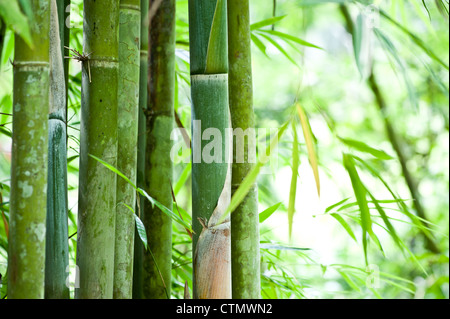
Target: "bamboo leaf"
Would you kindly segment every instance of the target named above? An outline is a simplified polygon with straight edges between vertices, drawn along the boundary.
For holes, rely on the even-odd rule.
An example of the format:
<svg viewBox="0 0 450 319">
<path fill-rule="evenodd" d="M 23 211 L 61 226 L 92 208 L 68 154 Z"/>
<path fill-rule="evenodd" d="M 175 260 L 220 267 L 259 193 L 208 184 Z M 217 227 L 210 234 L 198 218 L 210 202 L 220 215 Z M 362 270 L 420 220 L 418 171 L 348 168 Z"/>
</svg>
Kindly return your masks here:
<svg viewBox="0 0 450 319">
<path fill-rule="evenodd" d="M 399 23 L 390 17 L 387 13 L 382 10 L 379 10 L 380 14 L 386 19 L 411 38 L 412 41 L 418 46 L 431 58 L 440 64 L 447 70 L 449 70 L 449 66 L 432 51 L 428 47 L 424 41 L 410 31 L 404 27 Z"/>
<path fill-rule="evenodd" d="M 303 251 L 312 250 L 309 248 L 303 248 L 287 246 L 276 244 L 261 243 L 260 246 L 261 249 L 281 250 L 286 250 L 299 251 Z"/>
<path fill-rule="evenodd" d="M 142 221 L 136 213 L 135 215 L 135 212 L 133 208 L 128 205 L 124 203 L 120 203 L 122 204 L 128 208 L 133 214 L 135 218 L 135 222 L 137 231 L 140 238 L 144 246 L 145 250 L 147 250 L 148 246 L 148 241 L 146 232 L 145 227 Z"/>
<path fill-rule="evenodd" d="M 379 159 L 384 160 L 389 160 L 394 158 L 392 157 L 385 152 L 384 151 L 373 148 L 364 143 L 360 141 L 338 137 L 338 138 L 348 146 L 349 146 L 359 151 L 366 153 L 368 153 Z"/>
<path fill-rule="evenodd" d="M 357 241 L 356 237 L 355 235 L 349 224 L 345 221 L 343 217 L 338 214 L 334 213 L 331 213 L 333 214 L 329 214 L 333 217 L 340 223 L 347 232 L 354 240 L 356 243 Z"/>
<path fill-rule="evenodd" d="M 278 31 L 272 30 L 258 30 L 258 32 L 263 32 L 271 35 L 276 36 L 286 41 L 291 41 L 301 45 L 304 46 L 310 47 L 323 50 L 323 48 L 306 41 L 294 36 Z"/>
<path fill-rule="evenodd" d="M 343 153 L 343 162 L 344 166 L 348 172 L 351 180 L 353 189 L 357 200 L 360 211 L 361 219 L 361 225 L 363 233 L 363 244 L 365 259 L 366 264 L 368 264 L 367 249 L 367 233 L 372 234 L 372 224 L 368 205 L 366 197 L 366 190 L 364 186 L 361 181 L 355 166 L 354 161 L 351 155 Z"/>
<path fill-rule="evenodd" d="M 299 67 L 299 66 L 296 61 L 292 58 L 280 44 L 269 36 L 267 35 L 262 34 L 261 36 L 262 36 L 265 38 L 274 46 L 290 61 L 296 66 Z"/>
<path fill-rule="evenodd" d="M 256 35 L 252 34 L 251 33 L 251 38 L 253 42 L 260 51 L 268 58 L 270 58 L 269 57 L 266 52 L 266 46 L 264 44 Z"/>
<path fill-rule="evenodd" d="M 318 159 L 315 150 L 314 145 L 314 141 L 309 123 L 307 116 L 303 109 L 298 102 L 296 105 L 302 128 L 304 138 L 306 143 L 308 154 L 310 164 L 313 171 L 314 177 L 315 179 L 318 196 L 320 196 L 320 183 L 318 167 Z"/>
<path fill-rule="evenodd" d="M 6 25 L 12 28 L 27 44 L 31 49 L 33 46 L 28 19 L 22 12 L 20 8 L 19 4 L 17 0 L 11 0 L 7 1 L 0 1 L 0 17 L 5 21 Z"/>
<path fill-rule="evenodd" d="M 328 213 L 329 212 L 336 207 L 340 206 L 341 205 L 350 199 L 351 198 L 347 198 L 345 199 L 340 201 L 335 204 L 334 204 L 330 206 L 325 209 L 325 213 Z"/>
<path fill-rule="evenodd" d="M 286 17 L 288 15 L 284 15 L 282 16 L 274 17 L 251 24 L 250 29 L 252 31 L 262 28 L 266 26 L 270 26 L 280 21 Z"/>
<path fill-rule="evenodd" d="M 176 214 L 169 209 L 158 201 L 149 195 L 143 189 L 139 188 L 127 178 L 124 174 L 114 167 L 106 162 L 95 156 L 91 154 L 89 156 L 96 160 L 109 169 L 124 179 L 128 183 L 141 195 L 148 199 L 152 205 L 157 206 L 163 213 L 167 215 L 175 221 L 179 223 L 184 227 L 192 232 L 192 227 Z"/>
<path fill-rule="evenodd" d="M 248 193 L 258 176 L 259 172 L 264 165 L 264 163 L 260 158 L 242 182 L 239 187 L 234 193 L 232 197 L 229 205 L 220 219 L 219 224 L 225 220 L 227 216 L 235 210 L 244 199 Z M 288 121 L 279 129 L 277 134 L 271 141 L 269 146 L 266 151 L 265 157 L 267 158 L 270 157 L 273 150 L 278 144 L 281 138 L 290 122 Z"/>
<path fill-rule="evenodd" d="M 292 121 L 292 125 L 294 141 L 293 145 L 292 158 L 292 173 L 289 196 L 288 213 L 289 240 L 291 239 L 292 233 L 293 217 L 295 212 L 295 203 L 297 188 L 298 169 L 299 165 L 298 139 L 294 120 Z"/>
<path fill-rule="evenodd" d="M 259 214 L 259 222 L 262 223 L 267 219 L 281 206 L 282 202 L 280 202 L 268 208 Z"/>
</svg>

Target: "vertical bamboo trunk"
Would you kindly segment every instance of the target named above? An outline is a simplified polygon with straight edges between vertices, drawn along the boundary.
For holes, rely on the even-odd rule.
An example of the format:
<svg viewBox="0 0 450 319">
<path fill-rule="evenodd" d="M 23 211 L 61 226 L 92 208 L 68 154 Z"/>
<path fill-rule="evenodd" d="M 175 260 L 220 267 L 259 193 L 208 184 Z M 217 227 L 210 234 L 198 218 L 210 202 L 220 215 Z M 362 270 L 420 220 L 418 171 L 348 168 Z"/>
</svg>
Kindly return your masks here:
<svg viewBox="0 0 450 319">
<path fill-rule="evenodd" d="M 231 298 L 230 224 L 228 218 L 222 223 L 218 222 L 228 205 L 231 194 L 231 174 L 229 153 L 231 149 L 228 144 L 226 129 L 230 127 L 230 123 L 228 103 L 228 80 L 226 0 L 207 1 L 203 0 L 191 0 L 189 4 L 190 51 L 191 65 L 192 129 L 192 175 L 193 229 L 195 233 L 193 239 L 194 262 L 193 267 L 193 286 L 194 298 L 205 299 L 218 299 Z M 213 156 L 212 162 L 209 157 Z"/>
<path fill-rule="evenodd" d="M 145 161 L 146 139 L 146 120 L 144 112 L 147 108 L 148 58 L 148 0 L 141 0 L 141 32 L 140 36 L 141 40 L 140 47 L 140 67 L 139 90 L 138 138 L 137 161 L 137 174 L 136 178 L 137 186 L 143 189 L 145 188 Z M 143 299 L 143 282 L 142 278 L 143 264 L 143 251 L 144 247 L 141 240 L 135 240 L 134 247 L 133 281 L 133 299 Z M 144 197 L 139 197 L 136 207 L 136 211 L 139 217 L 142 218 L 143 214 L 145 199 Z M 135 238 L 138 238 L 137 229 L 135 232 Z"/>
<path fill-rule="evenodd" d="M 149 19 L 150 19 L 149 38 L 148 112 L 146 112 L 147 139 L 146 152 L 145 182 L 148 194 L 170 209 L 172 208 L 173 200 L 171 195 L 172 165 L 170 154 L 172 143 L 170 137 L 173 126 L 173 119 L 175 76 L 175 0 L 166 0 L 160 1 L 150 0 Z M 147 231 L 148 245 L 151 252 L 145 252 L 143 260 L 143 292 L 144 298 L 159 299 L 170 297 L 171 273 L 172 228 L 171 218 L 166 215 L 146 200 L 144 208 L 144 223 Z"/>
<path fill-rule="evenodd" d="M 79 188 L 78 224 L 77 243 L 77 264 L 79 272 L 80 286 L 75 292 L 75 298 L 91 298 L 96 299 L 113 297 L 115 225 L 116 174 L 88 155 L 93 155 L 116 167 L 117 161 L 117 138 L 118 78 L 119 8 L 119 0 L 108 1 L 108 6 L 104 1 L 84 0 L 84 53 L 91 53 L 89 60 L 83 62 L 81 110 L 81 134 Z"/>
<path fill-rule="evenodd" d="M 140 0 L 120 0 L 119 52 L 119 82 L 118 91 L 119 95 L 118 118 L 118 157 L 117 168 L 135 184 L 136 180 L 138 122 L 139 90 L 140 37 Z M 136 193 L 132 185 L 121 178 L 117 180 L 116 207 L 115 261 L 114 270 L 114 299 L 131 299 L 132 295 L 135 218 L 133 213 L 127 206 L 131 207 L 135 206 Z"/>
<path fill-rule="evenodd" d="M 13 92 L 13 124 L 10 212 L 10 224 L 8 262 L 8 298 L 12 299 L 25 298 L 44 298 L 46 213 L 47 195 L 47 164 L 49 93 L 49 44 L 50 0 L 32 0 L 31 4 L 34 14 L 34 23 L 30 25 L 31 36 L 34 47 L 30 48 L 19 36 L 15 35 L 15 50 Z"/>
<path fill-rule="evenodd" d="M 47 220 L 46 243 L 45 288 L 45 299 L 69 299 L 69 289 L 66 284 L 66 269 L 68 265 L 68 250 L 67 179 L 66 114 L 66 92 L 63 55 L 64 51 L 62 46 L 64 34 L 64 28 L 60 28 L 64 12 L 58 9 L 56 0 L 51 0 L 50 35 L 50 103 L 49 121 L 48 175 L 47 192 Z"/>
<path fill-rule="evenodd" d="M 228 40 L 229 78 L 229 103 L 233 129 L 242 129 L 245 133 L 249 128 L 247 140 L 235 142 L 233 164 L 232 175 L 232 192 L 234 193 L 251 170 L 253 165 L 249 160 L 248 147 L 256 146 L 254 134 L 250 132 L 254 130 L 255 122 L 253 108 L 252 73 L 251 64 L 251 50 L 249 0 L 228 0 Z M 260 298 L 260 262 L 259 239 L 259 226 L 257 192 L 256 183 L 251 189 L 244 200 L 231 215 L 232 296 L 236 299 L 255 299 Z M 243 163 L 236 156 L 237 152 L 242 152 Z"/>
</svg>

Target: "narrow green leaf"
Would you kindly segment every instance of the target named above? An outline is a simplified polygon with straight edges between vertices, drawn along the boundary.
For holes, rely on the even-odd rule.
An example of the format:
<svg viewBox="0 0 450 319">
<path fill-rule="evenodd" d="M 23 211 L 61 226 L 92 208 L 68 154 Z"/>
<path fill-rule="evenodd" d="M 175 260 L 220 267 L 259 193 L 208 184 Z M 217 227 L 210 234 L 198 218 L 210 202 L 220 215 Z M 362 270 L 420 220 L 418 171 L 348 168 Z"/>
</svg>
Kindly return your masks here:
<svg viewBox="0 0 450 319">
<path fill-rule="evenodd" d="M 384 160 L 389 160 L 394 158 L 392 157 L 385 152 L 384 151 L 373 148 L 364 143 L 360 141 L 338 137 L 342 142 L 351 147 L 361 152 L 368 153 L 379 159 Z"/>
<path fill-rule="evenodd" d="M 256 180 L 261 169 L 265 165 L 260 156 L 258 161 L 242 182 L 239 187 L 234 193 L 232 197 L 229 205 L 220 219 L 219 224 L 223 222 L 228 216 L 231 213 L 235 210 L 244 199 L 253 185 Z M 290 121 L 288 121 L 279 129 L 276 136 L 272 138 L 269 146 L 266 150 L 265 158 L 269 158 L 274 148 L 276 148 L 280 140 L 286 129 L 290 123 Z"/>
<path fill-rule="evenodd" d="M 262 223 L 272 215 L 282 204 L 282 202 L 280 202 L 268 208 L 259 214 L 259 223 Z"/>
<path fill-rule="evenodd" d="M 303 46 L 311 47 L 323 50 L 323 48 L 306 41 L 294 36 L 278 31 L 270 30 L 258 30 L 258 32 L 263 32 L 271 35 L 276 36 L 283 39 L 288 41 L 292 41 Z"/>
<path fill-rule="evenodd" d="M 270 36 L 263 34 L 260 35 L 263 36 L 265 38 L 274 46 L 290 61 L 296 66 L 299 67 L 299 66 L 297 63 L 286 51 L 277 41 L 273 39 Z"/>
<path fill-rule="evenodd" d="M 357 241 L 356 237 L 355 235 L 349 224 L 347 223 L 343 217 L 338 214 L 334 213 L 331 213 L 333 214 L 329 214 L 333 217 L 340 223 L 347 232 L 354 240 L 356 243 Z"/>
<path fill-rule="evenodd" d="M 367 249 L 367 233 L 372 234 L 372 224 L 368 205 L 366 197 L 366 190 L 364 186 L 361 181 L 355 166 L 354 161 L 351 155 L 343 153 L 343 163 L 350 177 L 352 185 L 358 204 L 360 210 L 361 218 L 361 225 L 363 233 L 363 245 L 366 264 L 368 264 Z"/>
<path fill-rule="evenodd" d="M 270 58 L 269 57 L 266 52 L 266 46 L 264 44 L 256 35 L 252 34 L 251 33 L 251 38 L 253 42 L 260 51 L 268 58 Z"/>
<path fill-rule="evenodd" d="M 294 140 L 292 154 L 292 172 L 290 188 L 289 196 L 288 213 L 289 240 L 292 236 L 293 217 L 295 212 L 295 202 L 297 190 L 297 185 L 298 173 L 299 161 L 298 140 L 295 123 L 293 119 L 292 123 L 293 135 Z"/>
<path fill-rule="evenodd" d="M 288 15 L 284 15 L 282 16 L 274 17 L 251 24 L 250 29 L 252 31 L 262 28 L 266 26 L 270 26 L 283 19 Z"/>
<path fill-rule="evenodd" d="M 390 17 L 387 13 L 382 10 L 379 10 L 380 14 L 386 19 L 411 38 L 412 41 L 418 46 L 431 58 L 440 64 L 447 70 L 449 70 L 449 66 L 432 51 L 428 47 L 422 39 L 421 39 L 403 26 L 399 23 Z"/>
<path fill-rule="evenodd" d="M 152 205 L 156 206 L 165 214 L 171 218 L 175 221 L 179 223 L 184 227 L 192 231 L 192 227 L 176 214 L 169 209 L 158 201 L 149 195 L 143 189 L 139 188 L 127 178 L 124 174 L 114 167 L 106 162 L 97 157 L 93 155 L 89 154 L 89 156 L 93 158 L 112 171 L 124 179 L 128 183 L 141 195 L 148 199 Z"/>
<path fill-rule="evenodd" d="M 312 250 L 309 248 L 302 248 L 287 246 L 277 244 L 273 244 L 261 243 L 260 246 L 261 249 L 265 249 L 280 250 L 288 250 L 299 251 L 303 251 Z"/>
<path fill-rule="evenodd" d="M 310 126 L 309 121 L 303 109 L 298 102 L 296 105 L 300 120 L 303 132 L 303 135 L 306 143 L 308 154 L 310 164 L 313 171 L 314 176 L 318 195 L 320 196 L 320 183 L 318 165 L 318 159 L 315 150 L 314 145 L 314 141 L 311 130 Z"/>
<path fill-rule="evenodd" d="M 327 213 L 331 211 L 333 209 L 341 205 L 350 199 L 351 198 L 347 198 L 345 199 L 340 201 L 330 206 L 325 209 L 325 213 Z"/>
</svg>

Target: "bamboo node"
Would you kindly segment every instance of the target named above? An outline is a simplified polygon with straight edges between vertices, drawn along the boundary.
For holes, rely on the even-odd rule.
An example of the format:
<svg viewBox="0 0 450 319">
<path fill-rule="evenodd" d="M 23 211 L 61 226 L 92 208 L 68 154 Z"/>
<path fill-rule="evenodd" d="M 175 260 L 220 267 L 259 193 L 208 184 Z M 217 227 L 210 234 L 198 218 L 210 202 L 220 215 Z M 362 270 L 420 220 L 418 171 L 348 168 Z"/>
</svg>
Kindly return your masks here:
<svg viewBox="0 0 450 319">
<path fill-rule="evenodd" d="M 63 58 L 69 59 L 73 59 L 80 62 L 86 62 L 87 60 L 88 65 L 88 69 L 89 81 L 91 84 L 91 76 L 89 58 L 90 60 L 89 56 L 94 52 L 86 53 L 88 54 L 82 53 L 81 53 L 78 51 L 69 47 L 65 46 L 63 47 L 71 51 L 74 55 L 70 56 L 66 56 Z"/>
</svg>

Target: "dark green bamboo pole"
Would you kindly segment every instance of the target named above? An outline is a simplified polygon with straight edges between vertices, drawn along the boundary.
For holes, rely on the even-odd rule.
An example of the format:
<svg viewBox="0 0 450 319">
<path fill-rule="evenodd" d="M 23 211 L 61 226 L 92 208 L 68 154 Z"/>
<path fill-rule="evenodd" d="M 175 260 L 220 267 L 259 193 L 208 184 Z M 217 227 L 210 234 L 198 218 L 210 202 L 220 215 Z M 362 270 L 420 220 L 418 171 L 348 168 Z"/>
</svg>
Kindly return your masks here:
<svg viewBox="0 0 450 319">
<path fill-rule="evenodd" d="M 235 141 L 236 150 L 234 154 L 232 174 L 232 192 L 234 193 L 251 170 L 254 164 L 249 161 L 248 146 L 252 147 L 256 146 L 255 137 L 250 131 L 254 130 L 255 124 L 253 109 L 250 26 L 249 7 L 249 0 L 228 0 L 228 48 L 229 70 L 229 101 L 232 124 L 233 129 L 241 129 L 250 133 L 245 141 Z M 231 245 L 232 267 L 232 296 L 236 299 L 260 299 L 260 263 L 259 240 L 259 226 L 257 192 L 256 183 L 251 189 L 244 200 L 231 215 Z M 242 152 L 243 162 L 236 158 L 237 152 Z"/>
<path fill-rule="evenodd" d="M 199 0 L 191 0 L 189 4 L 189 17 L 192 114 L 192 207 L 194 236 L 193 237 L 194 267 L 193 265 L 194 298 L 206 299 L 215 298 L 231 298 L 230 228 L 228 219 L 219 225 L 218 221 L 228 205 L 231 192 L 231 173 L 229 159 L 226 153 L 230 150 L 226 136 L 226 128 L 230 127 L 228 100 L 228 76 L 226 0 L 213 1 Z M 208 144 L 217 142 L 218 147 L 214 148 L 213 155 L 217 155 L 217 159 L 211 162 L 205 159 L 203 151 Z M 211 137 L 206 130 L 212 133 L 217 132 L 214 140 L 210 142 Z M 214 141 L 219 137 L 221 141 Z"/>
<path fill-rule="evenodd" d="M 139 93 L 140 33 L 141 18 L 140 11 L 140 0 L 120 0 L 119 52 L 119 89 L 118 126 L 118 157 L 117 168 L 135 184 L 136 180 L 137 150 L 138 122 Z M 135 222 L 134 213 L 127 207 L 133 207 L 136 200 L 136 191 L 128 182 L 120 178 L 117 182 L 116 207 L 115 261 L 114 280 L 114 299 L 132 299 L 132 288 Z"/>
<path fill-rule="evenodd" d="M 80 287 L 75 290 L 75 298 L 113 298 L 115 226 L 116 174 L 88 155 L 93 155 L 115 167 L 117 163 L 117 133 L 118 81 L 119 11 L 119 0 L 108 1 L 108 6 L 104 1 L 84 0 L 84 53 L 91 53 L 88 61 L 83 62 L 82 85 L 79 190 L 78 224 L 77 241 L 77 264 L 79 271 Z"/>
<path fill-rule="evenodd" d="M 140 85 L 139 92 L 138 138 L 137 161 L 137 174 L 136 178 L 137 186 L 143 189 L 145 188 L 145 161 L 146 139 L 146 120 L 144 112 L 147 108 L 148 58 L 148 9 L 149 5 L 148 0 L 141 0 L 141 27 L 140 60 L 140 76 L 139 81 Z M 143 266 L 143 251 L 144 247 L 138 235 L 136 229 L 135 234 L 134 254 L 133 275 L 133 299 L 143 299 L 143 280 L 142 276 Z M 145 197 L 139 197 L 135 210 L 140 218 L 142 218 L 144 209 L 145 201 Z"/>
<path fill-rule="evenodd" d="M 66 119 L 66 93 L 63 54 L 65 50 L 62 46 L 64 34 L 64 28 L 60 28 L 64 16 L 62 10 L 58 10 L 56 0 L 51 0 L 50 35 L 50 97 L 49 130 L 48 169 L 47 198 L 47 220 L 46 243 L 45 288 L 45 299 L 66 299 L 70 297 L 66 281 L 67 274 L 66 269 L 69 263 L 68 254 L 68 219 L 67 174 Z"/>
<path fill-rule="evenodd" d="M 50 0 L 34 0 L 30 2 L 34 13 L 34 23 L 30 25 L 31 36 L 33 43 L 32 49 L 16 34 L 15 38 L 15 51 L 13 89 L 13 122 L 10 211 L 10 225 L 8 259 L 8 298 L 12 299 L 31 298 L 44 298 L 46 213 L 47 195 L 48 135 L 49 87 L 49 44 Z"/>
<path fill-rule="evenodd" d="M 173 118 L 175 78 L 175 0 L 166 0 L 160 1 L 150 0 L 149 18 L 150 22 L 149 33 L 149 39 L 148 110 L 146 114 L 147 143 L 146 148 L 145 187 L 149 195 L 171 209 L 173 201 L 171 194 L 172 170 L 172 162 L 170 158 L 170 152 L 172 145 L 170 137 L 173 126 Z M 164 214 L 156 207 L 152 207 L 151 203 L 146 201 L 144 207 L 144 222 L 147 232 L 149 251 L 144 252 L 143 261 L 143 297 L 153 299 L 170 298 L 171 275 L 172 227 L 171 218 Z"/>
</svg>

